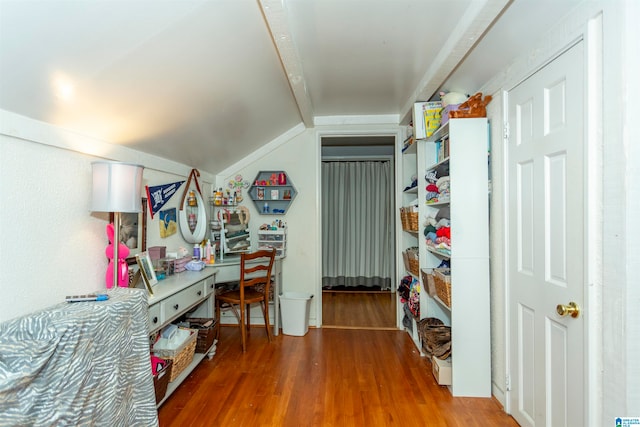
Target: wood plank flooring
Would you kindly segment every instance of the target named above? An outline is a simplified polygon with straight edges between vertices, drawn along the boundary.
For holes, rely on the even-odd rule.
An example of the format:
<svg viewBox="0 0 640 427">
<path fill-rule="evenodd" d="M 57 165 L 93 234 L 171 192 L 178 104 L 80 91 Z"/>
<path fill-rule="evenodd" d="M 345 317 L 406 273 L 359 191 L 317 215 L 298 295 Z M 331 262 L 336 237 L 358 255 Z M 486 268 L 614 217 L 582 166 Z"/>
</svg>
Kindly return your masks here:
<svg viewBox="0 0 640 427">
<path fill-rule="evenodd" d="M 371 292 L 345 292 L 323 291 L 322 298 L 323 327 L 335 327 L 365 329 L 396 329 L 396 293 L 387 291 Z"/>
<path fill-rule="evenodd" d="M 160 427 L 181 426 L 382 426 L 517 426 L 516 422 L 504 412 L 495 399 L 453 398 L 447 388 L 436 384 L 431 373 L 430 362 L 419 354 L 406 332 L 396 330 L 312 329 L 303 337 L 279 335 L 269 344 L 263 328 L 252 328 L 246 354 L 241 353 L 240 335 L 238 327 L 223 327 L 217 353 L 212 360 L 205 359 L 159 410 Z"/>
</svg>

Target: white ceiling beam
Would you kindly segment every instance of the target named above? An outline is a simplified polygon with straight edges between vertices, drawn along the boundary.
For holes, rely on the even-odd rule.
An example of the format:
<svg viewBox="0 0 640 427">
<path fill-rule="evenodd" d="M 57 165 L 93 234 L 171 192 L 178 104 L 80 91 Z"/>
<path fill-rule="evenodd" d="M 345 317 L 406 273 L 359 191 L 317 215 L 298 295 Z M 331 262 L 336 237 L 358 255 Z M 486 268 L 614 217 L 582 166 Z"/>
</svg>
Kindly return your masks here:
<svg viewBox="0 0 640 427">
<path fill-rule="evenodd" d="M 494 21 L 512 0 L 486 0 L 484 1 L 471 1 L 465 13 L 460 19 L 456 27 L 451 29 L 449 37 L 431 63 L 411 97 L 406 103 L 402 110 L 405 114 L 403 122 L 408 122 L 414 101 L 426 101 L 430 99 L 467 55 L 489 28 Z"/>
<path fill-rule="evenodd" d="M 259 0 L 260 6 L 285 72 L 295 99 L 296 103 L 304 124 L 308 128 L 314 127 L 314 112 L 310 96 L 308 92 L 303 72 L 302 62 L 300 60 L 293 40 L 293 36 L 289 25 L 284 7 L 284 0 Z"/>
</svg>

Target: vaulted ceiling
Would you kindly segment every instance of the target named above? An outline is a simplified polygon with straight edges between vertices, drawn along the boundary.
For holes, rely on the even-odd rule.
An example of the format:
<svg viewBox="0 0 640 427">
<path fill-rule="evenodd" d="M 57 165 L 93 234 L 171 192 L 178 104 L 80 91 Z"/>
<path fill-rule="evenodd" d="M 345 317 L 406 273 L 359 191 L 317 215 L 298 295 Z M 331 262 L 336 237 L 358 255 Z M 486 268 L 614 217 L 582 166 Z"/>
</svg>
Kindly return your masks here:
<svg viewBox="0 0 640 427">
<path fill-rule="evenodd" d="M 568 12 L 579 0 L 128 0 L 117 1 L 93 0 L 0 0 L 0 109 L 69 129 L 98 139 L 170 159 L 215 174 L 302 122 L 312 128 L 317 122 L 330 123 L 346 116 L 380 116 L 402 122 L 414 101 L 430 99 L 440 88 L 472 93 L 536 41 L 556 18 Z"/>
</svg>

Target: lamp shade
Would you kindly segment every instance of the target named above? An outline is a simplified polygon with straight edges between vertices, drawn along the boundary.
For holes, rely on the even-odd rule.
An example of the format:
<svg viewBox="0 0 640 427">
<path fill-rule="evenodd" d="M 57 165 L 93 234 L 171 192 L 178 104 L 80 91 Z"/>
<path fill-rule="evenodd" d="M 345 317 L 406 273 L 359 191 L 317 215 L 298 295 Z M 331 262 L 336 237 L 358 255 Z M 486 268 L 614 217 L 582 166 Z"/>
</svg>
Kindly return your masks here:
<svg viewBox="0 0 640 427">
<path fill-rule="evenodd" d="M 141 212 L 141 197 L 140 199 L 143 172 L 144 166 L 129 163 L 102 161 L 92 162 L 93 177 L 92 192 L 92 201 L 91 210 L 98 212 Z"/>
</svg>

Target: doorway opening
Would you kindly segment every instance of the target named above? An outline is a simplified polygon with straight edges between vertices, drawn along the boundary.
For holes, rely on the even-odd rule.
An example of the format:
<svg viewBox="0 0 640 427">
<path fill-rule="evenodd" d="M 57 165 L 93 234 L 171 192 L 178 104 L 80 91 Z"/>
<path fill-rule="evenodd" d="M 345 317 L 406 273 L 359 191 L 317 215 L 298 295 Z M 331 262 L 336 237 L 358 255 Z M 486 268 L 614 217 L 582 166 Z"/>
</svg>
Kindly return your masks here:
<svg viewBox="0 0 640 427">
<path fill-rule="evenodd" d="M 322 309 L 323 327 L 334 327 L 364 329 L 396 329 L 395 276 L 395 223 L 393 214 L 395 209 L 395 135 L 384 136 L 322 136 L 321 141 L 322 164 L 321 169 L 322 277 Z"/>
</svg>

